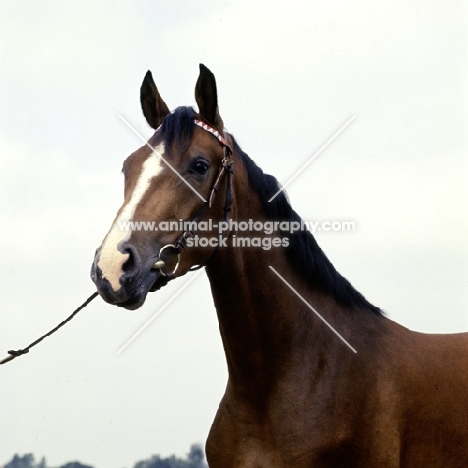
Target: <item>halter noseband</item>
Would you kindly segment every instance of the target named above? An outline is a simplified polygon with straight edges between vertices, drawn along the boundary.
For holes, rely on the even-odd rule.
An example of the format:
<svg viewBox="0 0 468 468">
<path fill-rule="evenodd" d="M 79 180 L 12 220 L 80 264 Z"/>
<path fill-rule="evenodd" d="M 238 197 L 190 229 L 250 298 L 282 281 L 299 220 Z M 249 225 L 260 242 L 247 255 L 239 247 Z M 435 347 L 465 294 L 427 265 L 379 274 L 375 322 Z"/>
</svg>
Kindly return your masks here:
<svg viewBox="0 0 468 468">
<path fill-rule="evenodd" d="M 194 124 L 206 131 L 215 137 L 223 149 L 224 153 L 224 157 L 220 164 L 217 176 L 214 183 L 210 189 L 204 203 L 201 206 L 193 219 L 188 224 L 188 226 L 196 226 L 202 219 L 208 207 L 212 206 L 220 185 L 222 177 L 226 174 L 227 178 L 226 196 L 224 210 L 224 221 L 228 221 L 233 199 L 232 192 L 233 161 L 231 160 L 232 150 L 224 136 L 217 130 L 200 120 L 194 119 Z M 180 263 L 180 254 L 187 245 L 187 240 L 194 237 L 195 233 L 193 229 L 187 229 L 180 235 L 173 244 L 167 244 L 160 249 L 158 259 L 155 263 L 152 268 L 160 270 L 161 274 L 169 280 L 173 278 Z M 164 272 L 165 263 L 161 258 L 161 252 L 168 249 L 172 249 L 177 255 L 177 262 L 172 272 Z M 203 264 L 190 268 L 189 272 L 203 267 L 219 251 L 219 243 L 209 260 Z"/>
</svg>

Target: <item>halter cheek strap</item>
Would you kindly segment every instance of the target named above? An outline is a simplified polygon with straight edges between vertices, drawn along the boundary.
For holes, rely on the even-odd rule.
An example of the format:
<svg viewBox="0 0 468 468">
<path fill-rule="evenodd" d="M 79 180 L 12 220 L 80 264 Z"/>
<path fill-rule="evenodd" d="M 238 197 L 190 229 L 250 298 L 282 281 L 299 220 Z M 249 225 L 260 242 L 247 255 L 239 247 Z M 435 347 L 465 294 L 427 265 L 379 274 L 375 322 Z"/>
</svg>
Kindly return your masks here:
<svg viewBox="0 0 468 468">
<path fill-rule="evenodd" d="M 232 188 L 233 162 L 231 158 L 232 150 L 227 141 L 220 133 L 220 132 L 202 121 L 195 119 L 193 123 L 212 135 L 218 140 L 224 151 L 224 157 L 220 164 L 217 176 L 206 198 L 206 200 L 201 206 L 195 216 L 188 225 L 198 224 L 202 219 L 208 207 L 211 207 L 218 191 L 223 176 L 227 175 L 226 194 L 224 212 L 224 221 L 228 221 L 233 199 Z M 180 262 L 180 254 L 187 245 L 187 239 L 195 237 L 195 232 L 191 229 L 183 232 L 176 240 L 173 244 L 167 244 L 160 249 L 160 253 L 166 249 L 173 249 L 177 256 L 177 262 L 172 272 L 164 272 L 165 263 L 159 256 L 159 260 L 154 264 L 153 268 L 161 271 L 162 276 L 169 280 L 173 278 Z M 204 267 L 219 250 L 219 243 L 207 263 L 190 268 L 191 271 Z"/>
</svg>

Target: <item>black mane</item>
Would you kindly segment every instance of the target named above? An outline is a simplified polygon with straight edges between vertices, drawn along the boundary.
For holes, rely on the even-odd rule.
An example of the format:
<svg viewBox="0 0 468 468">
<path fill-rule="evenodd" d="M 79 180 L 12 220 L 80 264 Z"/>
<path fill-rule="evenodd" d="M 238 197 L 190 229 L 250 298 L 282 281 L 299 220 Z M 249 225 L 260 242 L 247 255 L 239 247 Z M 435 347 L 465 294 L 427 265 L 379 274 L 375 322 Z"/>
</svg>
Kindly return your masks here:
<svg viewBox="0 0 468 468">
<path fill-rule="evenodd" d="M 293 266 L 307 278 L 314 287 L 333 296 L 338 303 L 350 307 L 362 307 L 370 310 L 378 314 L 382 313 L 380 309 L 367 301 L 364 296 L 360 293 L 342 276 L 338 272 L 319 246 L 311 232 L 307 230 L 299 230 L 289 235 L 289 246 L 285 250 L 285 254 Z M 268 200 L 276 194 L 280 187 L 276 178 L 264 172 L 240 147 L 232 136 L 234 144 L 234 152 L 239 155 L 247 171 L 250 187 L 257 193 L 268 219 L 275 220 L 301 223 L 302 219 L 291 206 L 284 191 L 278 194 L 269 204 Z"/>
<path fill-rule="evenodd" d="M 372 311 L 377 314 L 382 314 L 381 310 L 367 301 L 344 277 L 340 275 L 321 249 L 310 231 L 306 230 L 299 230 L 289 235 L 289 246 L 284 250 L 288 259 L 295 268 L 308 279 L 312 287 L 329 294 L 340 304 L 349 307 L 361 307 Z M 234 145 L 234 153 L 239 156 L 247 171 L 250 186 L 259 197 L 263 208 L 268 218 L 273 221 L 302 222 L 301 218 L 292 208 L 284 192 L 281 192 L 271 203 L 267 202 L 280 188 L 279 184 L 275 177 L 264 173 L 260 167 L 243 151 L 231 135 Z M 165 118 L 162 124 L 162 133 L 166 149 L 170 149 L 173 144 L 178 151 L 184 151 L 190 144 L 193 136 L 195 112 L 192 107 L 179 107 Z"/>
</svg>

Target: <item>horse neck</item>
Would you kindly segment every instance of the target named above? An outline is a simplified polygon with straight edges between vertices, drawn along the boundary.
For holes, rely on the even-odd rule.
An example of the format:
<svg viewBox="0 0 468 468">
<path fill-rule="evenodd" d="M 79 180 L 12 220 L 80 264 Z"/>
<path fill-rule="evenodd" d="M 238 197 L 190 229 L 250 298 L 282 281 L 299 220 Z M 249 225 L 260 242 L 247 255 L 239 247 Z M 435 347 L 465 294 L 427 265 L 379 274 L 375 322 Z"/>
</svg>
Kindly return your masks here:
<svg viewBox="0 0 468 468">
<path fill-rule="evenodd" d="M 260 401 L 278 380 L 299 378 L 304 367 L 311 369 L 315 364 L 318 372 L 327 355 L 336 351 L 351 355 L 351 351 L 331 333 L 313 313 L 281 280 L 272 270 L 270 265 L 284 278 L 311 304 L 336 323 L 340 322 L 344 328 L 348 327 L 349 317 L 333 298 L 317 290 L 298 274 L 284 254 L 284 247 L 271 247 L 268 251 L 261 248 L 232 248 L 232 237 L 227 247 L 221 249 L 206 267 L 218 316 L 221 335 L 226 354 L 231 386 L 244 395 L 256 395 Z M 245 178 L 239 177 L 239 168 L 236 166 L 236 205 L 233 212 L 237 214 L 237 219 L 265 221 L 259 198 L 249 189 Z M 259 237 L 261 233 L 253 231 L 252 236 Z M 246 234 L 238 232 L 239 236 Z M 345 328 L 341 333 L 346 334 Z"/>
</svg>

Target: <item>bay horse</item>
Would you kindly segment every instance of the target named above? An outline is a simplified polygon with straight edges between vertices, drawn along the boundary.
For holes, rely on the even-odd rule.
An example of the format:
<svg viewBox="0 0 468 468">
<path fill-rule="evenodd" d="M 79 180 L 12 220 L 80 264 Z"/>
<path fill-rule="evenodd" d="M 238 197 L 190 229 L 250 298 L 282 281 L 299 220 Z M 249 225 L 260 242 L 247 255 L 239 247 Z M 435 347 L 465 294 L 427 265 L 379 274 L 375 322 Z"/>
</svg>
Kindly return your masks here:
<svg viewBox="0 0 468 468">
<path fill-rule="evenodd" d="M 241 149 L 233 136 L 226 132 L 219 111 L 215 76 L 203 64 L 194 90 L 199 112 L 188 106 L 169 111 L 148 71 L 141 86 L 141 105 L 148 124 L 156 131 L 146 144 L 126 159 L 122 167 L 125 178 L 124 202 L 94 259 L 91 275 L 101 296 L 109 303 L 132 310 L 142 306 L 149 291 L 154 291 L 198 266 L 205 267 L 210 283 L 230 377 L 205 446 L 210 468 L 313 468 L 466 468 L 468 460 L 468 334 L 431 335 L 412 332 L 385 317 L 381 309 L 371 304 L 334 268 L 309 231 L 302 229 L 289 233 L 281 223 L 301 223 L 283 191 L 271 200 L 281 187 L 275 178 L 264 173 Z M 150 229 L 124 229 L 127 223 L 146 222 Z M 239 244 L 241 224 L 255 228 L 242 231 L 243 244 Z M 193 226 L 205 223 L 203 231 Z M 272 229 L 255 229 L 267 225 Z"/>
</svg>

